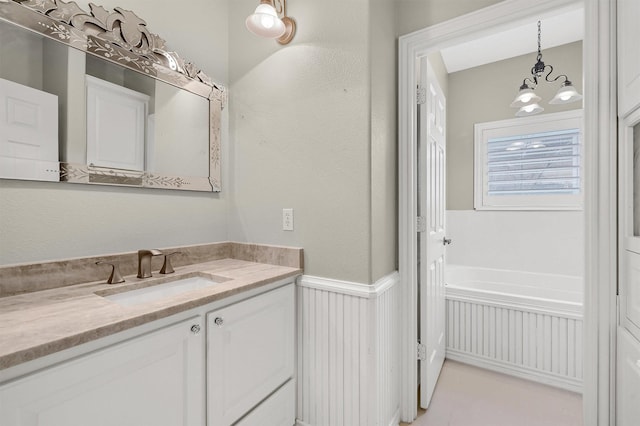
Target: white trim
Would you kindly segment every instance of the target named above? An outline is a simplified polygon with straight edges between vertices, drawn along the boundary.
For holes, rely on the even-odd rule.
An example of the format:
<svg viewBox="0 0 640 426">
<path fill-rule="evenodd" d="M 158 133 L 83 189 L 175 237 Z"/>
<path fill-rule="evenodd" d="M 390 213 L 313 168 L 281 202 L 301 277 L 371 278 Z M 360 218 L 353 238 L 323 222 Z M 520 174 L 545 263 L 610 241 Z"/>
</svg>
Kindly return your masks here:
<svg viewBox="0 0 640 426">
<path fill-rule="evenodd" d="M 585 139 L 585 262 L 584 372 L 584 394 L 583 398 L 585 426 L 615 425 L 615 341 L 616 305 L 615 286 L 617 278 L 617 217 L 616 140 L 617 136 L 616 113 L 616 2 L 605 0 L 586 0 L 584 53 Z"/>
<path fill-rule="evenodd" d="M 365 284 L 307 275 L 301 276 L 297 282 L 299 286 L 341 294 L 364 298 L 374 298 L 385 291 L 399 281 L 399 275 L 397 271 L 383 277 L 373 284 Z"/>
<path fill-rule="evenodd" d="M 398 426 L 400 421 L 400 413 L 399 408 L 395 413 L 392 419 L 389 424 L 389 426 Z"/>
<path fill-rule="evenodd" d="M 564 389 L 578 393 L 582 393 L 583 387 L 580 380 L 526 368 L 526 367 L 501 362 L 475 355 L 471 355 L 457 350 L 447 349 L 446 358 L 459 362 L 472 365 L 505 374 L 537 382 Z"/>
<path fill-rule="evenodd" d="M 399 270 L 402 290 L 401 311 L 402 354 L 401 377 L 401 420 L 412 421 L 416 416 L 417 363 L 415 359 L 415 337 L 417 333 L 416 273 L 415 212 L 416 117 L 415 90 L 417 79 L 415 65 L 418 58 L 438 49 L 489 33 L 497 27 L 503 28 L 517 26 L 522 19 L 532 16 L 541 17 L 585 5 L 585 39 L 583 45 L 585 112 L 585 215 L 586 219 L 585 322 L 585 384 L 583 401 L 585 426 L 603 426 L 613 424 L 613 389 L 611 385 L 615 346 L 615 300 L 610 289 L 616 278 L 616 175 L 615 136 L 616 132 L 615 85 L 615 1 L 601 0 L 585 0 L 581 2 L 570 0 L 506 0 L 487 8 L 399 37 L 399 118 Z"/>
<path fill-rule="evenodd" d="M 503 308 L 516 308 L 519 310 L 539 314 L 549 314 L 558 317 L 570 319 L 583 319 L 582 304 L 542 299 L 538 299 L 531 297 L 522 297 L 506 294 L 492 294 L 485 292 L 459 288 L 454 289 L 447 286 L 446 295 L 446 299 L 474 303 L 480 301 L 485 305 Z"/>
</svg>

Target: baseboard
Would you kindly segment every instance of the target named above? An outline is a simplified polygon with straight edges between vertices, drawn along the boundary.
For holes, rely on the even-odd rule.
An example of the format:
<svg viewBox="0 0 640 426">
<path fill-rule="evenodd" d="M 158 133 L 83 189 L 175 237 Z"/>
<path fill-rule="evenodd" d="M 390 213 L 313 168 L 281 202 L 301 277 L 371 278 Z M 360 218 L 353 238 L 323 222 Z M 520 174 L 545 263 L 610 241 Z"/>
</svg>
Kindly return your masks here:
<svg viewBox="0 0 640 426">
<path fill-rule="evenodd" d="M 400 409 L 398 408 L 395 413 L 391 421 L 390 420 L 389 426 L 399 426 L 400 420 Z"/>
<path fill-rule="evenodd" d="M 447 349 L 446 354 L 446 358 L 452 360 L 501 373 L 540 383 L 582 394 L 583 390 L 583 386 L 582 381 L 565 377 L 559 376 L 544 372 L 529 369 L 519 366 L 471 355 L 465 353 Z"/>
</svg>

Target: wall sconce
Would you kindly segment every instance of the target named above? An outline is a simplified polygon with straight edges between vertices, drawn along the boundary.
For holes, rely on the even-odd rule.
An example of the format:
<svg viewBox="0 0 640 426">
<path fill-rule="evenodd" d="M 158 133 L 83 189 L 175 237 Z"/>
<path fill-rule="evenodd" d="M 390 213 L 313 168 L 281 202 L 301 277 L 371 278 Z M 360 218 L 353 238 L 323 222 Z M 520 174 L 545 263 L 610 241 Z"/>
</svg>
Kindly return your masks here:
<svg viewBox="0 0 640 426">
<path fill-rule="evenodd" d="M 283 45 L 287 44 L 293 39 L 296 29 L 296 25 L 294 20 L 286 15 L 286 0 L 260 0 L 260 3 L 253 13 L 246 20 L 247 29 L 256 35 L 268 38 L 275 38 L 279 44 Z"/>
<path fill-rule="evenodd" d="M 583 98 L 577 91 L 567 76 L 563 74 L 551 79 L 550 75 L 553 71 L 553 67 L 545 64 L 542 60 L 541 45 L 541 22 L 538 20 L 538 48 L 537 61 L 531 70 L 532 77 L 524 79 L 517 96 L 510 106 L 519 109 L 515 116 L 527 116 L 539 113 L 545 110 L 537 103 L 541 98 L 535 94 L 534 90 L 537 86 L 539 78 L 543 77 L 546 69 L 550 69 L 544 77 L 546 82 L 554 82 L 561 78 L 565 79 L 555 96 L 549 103 L 552 104 L 564 104 L 579 101 Z"/>
</svg>

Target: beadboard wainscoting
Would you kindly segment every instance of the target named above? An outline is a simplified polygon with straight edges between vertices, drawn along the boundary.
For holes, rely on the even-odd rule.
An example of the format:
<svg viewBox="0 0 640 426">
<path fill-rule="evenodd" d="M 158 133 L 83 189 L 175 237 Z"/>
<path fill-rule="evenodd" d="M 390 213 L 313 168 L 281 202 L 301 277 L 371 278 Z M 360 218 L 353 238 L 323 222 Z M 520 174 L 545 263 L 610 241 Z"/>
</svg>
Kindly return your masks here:
<svg viewBox="0 0 640 426">
<path fill-rule="evenodd" d="M 503 303 L 493 300 L 447 294 L 447 358 L 519 377 L 544 383 L 576 392 L 582 392 L 583 371 L 582 342 L 582 313 L 572 309 L 550 308 L 541 308 L 538 300 L 534 306 L 523 303 Z"/>
<path fill-rule="evenodd" d="M 298 313 L 297 417 L 299 426 L 396 426 L 399 422 L 400 387 L 399 274 L 395 272 L 370 285 L 340 281 L 304 275 L 298 279 Z"/>
</svg>

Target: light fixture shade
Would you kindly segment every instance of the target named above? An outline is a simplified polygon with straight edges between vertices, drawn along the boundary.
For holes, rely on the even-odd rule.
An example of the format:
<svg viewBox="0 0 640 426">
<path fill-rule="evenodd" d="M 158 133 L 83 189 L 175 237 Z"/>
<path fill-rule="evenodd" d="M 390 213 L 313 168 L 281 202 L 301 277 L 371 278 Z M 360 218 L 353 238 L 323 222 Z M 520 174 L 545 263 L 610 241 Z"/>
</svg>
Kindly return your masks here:
<svg viewBox="0 0 640 426">
<path fill-rule="evenodd" d="M 551 101 L 548 102 L 551 104 L 564 104 L 578 101 L 582 100 L 583 96 L 579 94 L 575 88 L 570 81 L 565 81 Z"/>
<path fill-rule="evenodd" d="M 259 36 L 270 38 L 280 38 L 286 31 L 285 25 L 278 15 L 275 9 L 271 4 L 261 3 L 255 10 L 255 12 L 246 19 L 246 26 L 249 31 Z"/>
<path fill-rule="evenodd" d="M 521 117 L 534 115 L 540 113 L 545 110 L 541 106 L 536 103 L 526 105 L 520 108 L 516 114 L 517 117 Z"/>
<path fill-rule="evenodd" d="M 534 90 L 527 86 L 524 86 L 524 88 L 521 87 L 520 91 L 510 106 L 515 108 L 519 108 L 523 107 L 532 103 L 536 103 L 542 99 L 535 94 Z"/>
</svg>

